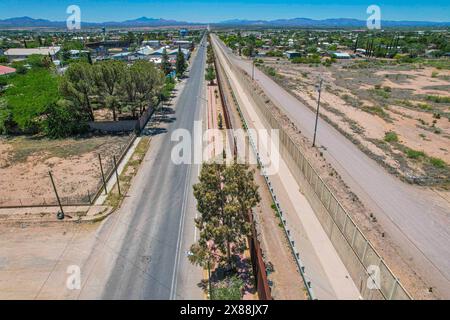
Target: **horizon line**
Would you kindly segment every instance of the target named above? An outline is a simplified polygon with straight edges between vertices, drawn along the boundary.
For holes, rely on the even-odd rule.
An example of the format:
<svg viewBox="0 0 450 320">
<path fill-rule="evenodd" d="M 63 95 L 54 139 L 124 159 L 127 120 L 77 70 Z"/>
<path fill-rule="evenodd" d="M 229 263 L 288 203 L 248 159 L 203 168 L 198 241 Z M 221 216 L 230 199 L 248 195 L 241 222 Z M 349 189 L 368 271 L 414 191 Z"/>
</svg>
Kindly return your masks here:
<svg viewBox="0 0 450 320">
<path fill-rule="evenodd" d="M 192 24 L 218 24 L 235 20 L 236 21 L 248 21 L 246 22 L 258 21 L 269 22 L 283 20 L 306 19 L 314 21 L 321 21 L 337 19 L 346 19 L 360 21 L 365 21 L 364 19 L 351 17 L 330 17 L 319 19 L 304 17 L 296 16 L 298 17 L 284 18 L 258 19 L 236 18 L 225 18 L 221 20 L 213 22 L 203 22 L 183 20 L 178 20 L 174 18 L 150 17 L 144 15 L 134 18 L 125 18 L 121 20 L 87 21 L 81 22 L 86 24 L 93 23 L 99 24 L 104 23 L 122 23 L 126 21 L 132 21 L 144 18 L 148 19 L 161 20 L 169 20 L 177 22 L 182 22 Z M 450 23 L 450 21 L 440 20 L 428 20 L 406 19 L 399 20 L 387 19 L 381 19 L 381 21 L 398 22 L 421 22 L 444 23 Z M 63 23 L 66 20 L 54 20 L 46 18 L 38 17 L 34 17 L 27 15 L 22 16 L 15 16 L 3 18 L 0 18 L 0 21 L 19 18 L 29 18 L 35 20 L 45 20 L 51 22 L 59 22 Z"/>
</svg>

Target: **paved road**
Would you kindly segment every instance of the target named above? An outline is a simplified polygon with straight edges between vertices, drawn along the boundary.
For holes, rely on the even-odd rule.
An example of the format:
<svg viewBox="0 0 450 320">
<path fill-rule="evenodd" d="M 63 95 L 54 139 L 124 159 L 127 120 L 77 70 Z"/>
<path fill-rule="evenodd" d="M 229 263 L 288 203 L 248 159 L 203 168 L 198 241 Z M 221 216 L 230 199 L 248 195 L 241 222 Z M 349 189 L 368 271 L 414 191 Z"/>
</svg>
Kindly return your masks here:
<svg viewBox="0 0 450 320">
<path fill-rule="evenodd" d="M 203 294 L 197 285 L 202 278 L 202 272 L 200 268 L 192 266 L 187 259 L 186 252 L 195 239 L 194 219 L 196 214 L 195 201 L 192 191 L 192 186 L 197 180 L 199 169 L 197 165 L 175 164 L 171 159 L 172 148 L 177 142 L 171 142 L 171 134 L 175 129 L 182 128 L 192 132 L 194 127 L 194 121 L 201 119 L 204 107 L 204 101 L 198 97 L 204 96 L 205 47 L 203 42 L 193 61 L 189 76 L 174 106 L 176 112 L 166 119 L 166 127 L 152 139 L 151 147 L 122 207 L 118 213 L 111 216 L 98 233 L 98 246 L 93 250 L 91 262 L 81 271 L 85 279 L 80 298 L 125 299 L 203 299 Z"/>
<path fill-rule="evenodd" d="M 450 220 L 449 199 L 444 199 L 433 191 L 426 189 L 422 189 L 403 183 L 388 173 L 374 161 L 368 157 L 330 125 L 320 119 L 317 139 L 318 143 L 326 148 L 324 155 L 366 206 L 372 210 L 384 228 L 393 238 L 407 256 L 412 258 L 418 272 L 427 281 L 444 297 L 450 298 Z M 314 120 L 314 113 L 263 73 L 256 69 L 255 78 L 268 95 L 296 124 L 305 136 L 312 139 Z M 221 45 L 233 63 L 251 74 L 251 62 L 237 57 L 227 48 Z"/>
</svg>

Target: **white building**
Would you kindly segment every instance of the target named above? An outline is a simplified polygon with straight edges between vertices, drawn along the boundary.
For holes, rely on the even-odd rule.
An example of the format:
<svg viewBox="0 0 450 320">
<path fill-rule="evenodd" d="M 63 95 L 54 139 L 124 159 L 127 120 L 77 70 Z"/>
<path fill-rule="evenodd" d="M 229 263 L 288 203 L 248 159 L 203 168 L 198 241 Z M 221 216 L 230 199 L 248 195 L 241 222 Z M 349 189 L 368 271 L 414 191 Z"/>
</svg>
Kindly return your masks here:
<svg viewBox="0 0 450 320">
<path fill-rule="evenodd" d="M 4 52 L 4 55 L 8 57 L 9 62 L 16 60 L 23 60 L 28 58 L 29 56 L 34 55 L 49 55 L 54 59 L 56 55 L 61 49 L 61 47 L 43 47 L 39 48 L 13 48 L 9 49 Z"/>
</svg>

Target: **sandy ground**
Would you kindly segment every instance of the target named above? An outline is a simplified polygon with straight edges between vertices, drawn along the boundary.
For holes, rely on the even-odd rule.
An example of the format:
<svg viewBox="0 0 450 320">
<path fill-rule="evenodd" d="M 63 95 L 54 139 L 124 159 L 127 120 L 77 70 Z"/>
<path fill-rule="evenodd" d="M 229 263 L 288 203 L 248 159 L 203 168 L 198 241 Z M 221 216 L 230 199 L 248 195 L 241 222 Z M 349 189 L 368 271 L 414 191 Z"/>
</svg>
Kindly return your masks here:
<svg viewBox="0 0 450 320">
<path fill-rule="evenodd" d="M 75 299 L 79 290 L 69 290 L 66 283 L 70 275 L 67 271 L 70 266 L 79 266 L 81 273 L 81 280 L 83 276 L 83 267 L 91 251 L 95 238 L 98 224 L 59 223 L 39 224 L 17 223 L 13 224 L 0 224 L 0 299 Z"/>
<path fill-rule="evenodd" d="M 30 205 L 55 203 L 55 199 L 48 171 L 52 171 L 62 201 L 67 202 L 69 197 L 72 201 L 88 201 L 88 193 L 93 194 L 101 181 L 101 176 L 98 158 L 98 153 L 102 154 L 102 160 L 105 173 L 112 165 L 112 155 L 118 155 L 120 151 L 127 143 L 129 136 L 99 136 L 83 139 L 45 140 L 33 140 L 29 138 L 20 137 L 11 139 L 0 138 L 0 205 Z"/>
<path fill-rule="evenodd" d="M 394 131 L 398 137 L 398 143 L 414 150 L 423 151 L 428 156 L 438 158 L 450 165 L 450 122 L 448 116 L 450 109 L 450 103 L 434 103 L 427 100 L 425 95 L 433 95 L 450 98 L 450 71 L 426 67 L 409 70 L 400 70 L 400 67 L 383 70 L 375 69 L 365 70 L 346 68 L 351 62 L 339 62 L 331 67 L 292 64 L 283 59 L 279 61 L 272 58 L 267 58 L 264 65 L 274 68 L 281 77 L 278 81 L 304 103 L 312 108 L 316 108 L 317 102 L 316 85 L 320 76 L 325 81 L 321 97 L 321 114 L 347 135 L 399 173 L 405 175 L 435 175 L 442 178 L 442 172 L 437 173 L 419 161 L 407 159 L 397 145 L 384 142 L 385 134 Z M 381 114 L 367 112 L 368 108 L 377 108 L 381 108 L 385 113 Z M 374 90 L 376 84 L 381 91 L 388 87 L 389 92 L 379 92 Z M 438 119 L 433 115 L 437 112 L 442 116 Z M 425 110 L 420 108 L 421 104 L 430 109 Z M 376 95 L 385 95 L 389 98 L 384 99 Z"/>
</svg>

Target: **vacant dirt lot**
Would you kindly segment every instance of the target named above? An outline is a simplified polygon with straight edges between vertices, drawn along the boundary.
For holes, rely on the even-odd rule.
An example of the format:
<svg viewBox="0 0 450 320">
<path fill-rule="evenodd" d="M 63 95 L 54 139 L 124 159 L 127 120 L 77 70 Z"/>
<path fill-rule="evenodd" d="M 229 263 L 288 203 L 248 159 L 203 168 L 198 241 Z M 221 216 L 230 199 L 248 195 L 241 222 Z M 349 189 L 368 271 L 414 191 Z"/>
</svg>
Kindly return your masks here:
<svg viewBox="0 0 450 320">
<path fill-rule="evenodd" d="M 69 266 L 79 266 L 81 273 L 81 282 L 87 275 L 85 264 L 91 252 L 96 236 L 97 224 L 56 223 L 40 224 L 14 223 L 16 224 L 0 224 L 0 299 L 76 299 L 80 290 L 69 290 L 66 285 L 69 275 L 68 270 Z"/>
<path fill-rule="evenodd" d="M 261 69 L 268 71 L 273 68 L 271 75 L 300 100 L 310 107 L 316 109 L 317 95 L 316 86 L 320 76 L 324 81 L 321 99 L 321 115 L 369 155 L 383 165 L 391 172 L 411 182 L 427 185 L 441 186 L 447 189 L 450 187 L 450 71 L 416 64 L 397 64 L 391 61 L 365 61 L 361 60 L 339 61 L 330 67 L 300 64 L 294 64 L 284 59 L 266 58 Z"/>
<path fill-rule="evenodd" d="M 69 198 L 73 201 L 88 201 L 88 193 L 93 194 L 101 181 L 101 173 L 98 158 L 98 153 L 102 154 L 102 160 L 105 172 L 112 166 L 112 155 L 118 155 L 120 151 L 127 143 L 129 139 L 128 135 L 120 136 L 94 136 L 76 139 L 52 140 L 28 137 L 0 138 L 0 205 L 32 205 L 56 202 L 48 172 L 52 171 L 60 195 L 65 203 Z"/>
</svg>

